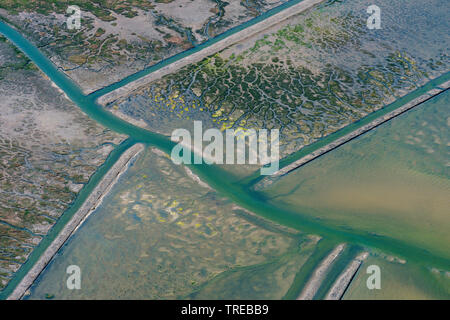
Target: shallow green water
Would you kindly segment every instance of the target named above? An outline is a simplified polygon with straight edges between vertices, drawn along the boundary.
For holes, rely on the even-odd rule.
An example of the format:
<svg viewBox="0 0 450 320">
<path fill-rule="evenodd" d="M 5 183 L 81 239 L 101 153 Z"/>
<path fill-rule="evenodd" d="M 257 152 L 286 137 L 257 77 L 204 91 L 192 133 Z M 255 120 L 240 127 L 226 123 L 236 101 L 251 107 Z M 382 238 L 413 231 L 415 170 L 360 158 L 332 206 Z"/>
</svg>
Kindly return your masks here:
<svg viewBox="0 0 450 320">
<path fill-rule="evenodd" d="M 207 298 L 280 299 L 290 287 L 296 272 L 308 257 L 315 244 L 302 234 L 283 232 L 279 227 L 256 217 L 248 216 L 233 208 L 233 203 L 214 192 L 199 185 L 184 172 L 184 168 L 173 164 L 170 159 L 156 154 L 147 148 L 120 179 L 99 207 L 65 245 L 33 285 L 31 299 L 43 299 L 50 293 L 56 299 L 143 299 Z M 82 271 L 82 290 L 68 290 L 65 282 L 67 278 L 66 267 L 73 264 L 78 265 Z"/>
<path fill-rule="evenodd" d="M 295 277 L 294 281 L 292 285 L 283 298 L 285 300 L 295 300 L 299 295 L 311 276 L 312 276 L 319 263 L 328 256 L 337 244 L 326 239 L 321 239 L 318 244 L 306 263 L 300 268 Z"/>
<path fill-rule="evenodd" d="M 381 237 L 368 231 L 345 227 L 312 218 L 304 214 L 300 214 L 298 208 L 280 209 L 277 204 L 270 204 L 265 197 L 247 190 L 248 181 L 237 183 L 238 178 L 214 166 L 198 165 L 191 168 L 205 181 L 222 194 L 239 204 L 260 215 L 280 223 L 303 231 L 317 233 L 333 240 L 345 241 L 378 247 L 391 252 L 397 253 L 409 258 L 427 262 L 442 266 L 449 266 L 449 260 L 429 251 L 415 247 L 404 241 L 397 240 L 388 236 Z M 173 144 L 165 137 L 134 126 L 115 117 L 94 102 L 94 96 L 87 97 L 82 94 L 81 90 L 32 45 L 16 31 L 0 21 L 0 33 L 2 33 L 20 49 L 88 115 L 103 125 L 115 131 L 129 135 L 135 141 L 141 141 L 159 148 L 167 152 L 172 148 Z M 283 166 L 288 164 L 304 154 L 311 152 L 333 140 L 385 113 L 416 97 L 434 87 L 450 79 L 450 73 L 447 73 L 401 99 L 402 100 L 350 126 L 303 149 L 296 155 L 281 162 Z M 27 264 L 18 272 L 16 277 L 2 293 L 0 297 L 4 298 L 30 267 L 52 238 L 48 237 L 42 244 L 42 248 L 34 254 Z M 109 167 L 125 148 L 118 150 L 103 167 L 102 172 L 106 172 Z M 89 190 L 95 186 L 95 180 L 83 193 L 88 194 Z M 67 213 L 63 217 L 59 226 L 71 216 Z M 115 86 L 126 84 L 134 78 L 129 79 Z M 57 229 L 52 230 L 54 235 Z M 82 203 L 80 198 L 77 203 Z M 251 180 L 257 178 L 257 174 Z M 69 212 L 75 212 L 74 208 Z"/>
<path fill-rule="evenodd" d="M 345 293 L 343 299 L 346 300 L 362 300 L 409 299 L 439 299 L 448 300 L 450 297 L 450 276 L 445 274 L 442 270 L 431 270 L 427 268 L 409 263 L 403 264 L 389 261 L 378 256 L 371 256 L 362 264 L 350 286 Z M 381 289 L 368 289 L 366 282 L 370 274 L 367 274 L 367 268 L 371 265 L 375 265 L 379 266 L 381 274 Z"/>
<path fill-rule="evenodd" d="M 449 153 L 448 148 L 450 133 L 450 90 L 443 93 L 412 110 L 386 123 L 366 134 L 298 169 L 283 177 L 264 191 L 269 202 L 309 215 L 325 224 L 343 228 L 365 230 L 377 237 L 390 237 L 424 249 L 448 260 L 450 256 L 450 239 L 448 233 L 450 226 L 450 218 L 448 214 L 450 187 Z"/>
<path fill-rule="evenodd" d="M 316 300 L 323 300 L 326 296 L 329 291 L 332 287 L 335 281 L 339 276 L 341 274 L 357 255 L 361 253 L 362 248 L 357 246 L 347 246 L 341 254 L 337 258 L 330 268 L 325 278 L 321 284 L 316 294 L 313 299 Z"/>
</svg>

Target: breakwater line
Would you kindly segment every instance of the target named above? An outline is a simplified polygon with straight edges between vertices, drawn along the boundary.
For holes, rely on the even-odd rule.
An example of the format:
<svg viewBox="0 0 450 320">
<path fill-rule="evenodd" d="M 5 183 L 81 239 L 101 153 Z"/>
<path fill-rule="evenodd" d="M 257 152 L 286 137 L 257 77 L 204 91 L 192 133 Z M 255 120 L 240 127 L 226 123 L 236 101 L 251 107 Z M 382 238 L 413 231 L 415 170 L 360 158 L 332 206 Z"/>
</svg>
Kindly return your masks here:
<svg viewBox="0 0 450 320">
<path fill-rule="evenodd" d="M 202 165 L 190 165 L 192 172 L 214 189 L 236 203 L 240 206 L 274 222 L 305 232 L 318 234 L 349 243 L 355 243 L 377 248 L 413 260 L 427 263 L 438 267 L 443 266 L 447 267 L 450 263 L 449 259 L 390 237 L 382 237 L 366 232 L 354 229 L 346 229 L 331 225 L 323 221 L 317 221 L 300 212 L 284 208 L 278 204 L 276 206 L 270 203 L 258 193 L 250 191 L 244 182 L 236 182 L 239 178 L 215 165 L 200 164 Z M 100 106 L 90 97 L 84 96 L 80 89 L 47 58 L 18 32 L 6 24 L 0 21 L 0 31 L 23 52 L 84 112 L 94 120 L 114 131 L 128 135 L 136 142 L 142 142 L 158 148 L 169 154 L 175 144 L 164 136 L 135 126 L 118 118 Z M 386 107 L 394 109 L 450 79 L 450 71 L 401 98 L 398 102 Z M 318 141 L 313 147 L 314 148 L 321 144 L 325 145 L 337 137 L 334 135 L 330 135 Z M 354 131 L 355 124 L 352 124 L 340 130 L 338 136 L 344 132 Z M 377 117 L 381 114 L 377 112 L 362 120 L 372 119 Z M 310 148 L 306 147 L 299 152 L 307 153 L 312 152 Z M 17 281 L 13 279 L 7 289 L 13 288 Z M 43 243 L 51 241 L 46 237 L 42 241 Z M 6 295 L 5 290 L 0 295 L 0 299 Z M 31 262 L 26 266 L 32 266 Z M 356 126 L 361 125 L 359 121 Z"/>
<path fill-rule="evenodd" d="M 330 290 L 327 294 L 325 298 L 327 300 L 337 300 L 341 299 L 364 260 L 368 257 L 369 253 L 367 252 L 363 252 L 354 259 L 342 273 L 337 279 Z"/>
<path fill-rule="evenodd" d="M 312 300 L 316 294 L 320 286 L 328 271 L 333 263 L 342 252 L 345 248 L 345 244 L 339 244 L 320 264 L 316 269 L 311 277 L 308 281 L 300 294 L 296 300 Z"/>
<path fill-rule="evenodd" d="M 123 152 L 135 143 L 135 142 L 128 138 L 112 150 L 104 162 L 95 172 L 90 178 L 88 182 L 79 192 L 73 203 L 67 208 L 37 246 L 32 251 L 27 259 L 22 265 L 14 274 L 12 278 L 4 289 L 0 293 L 0 299 L 6 299 L 29 271 L 62 229 L 88 197 L 91 192 L 103 177 L 119 158 Z"/>
<path fill-rule="evenodd" d="M 417 97 L 413 95 L 416 91 L 411 94 L 412 99 L 406 102 L 399 107 L 396 107 L 396 103 L 374 112 L 366 118 L 349 125 L 338 131 L 306 147 L 309 150 L 301 150 L 288 157 L 290 160 L 287 165 L 285 160 L 280 162 L 285 162 L 283 167 L 270 176 L 261 176 L 256 178 L 249 185 L 253 185 L 254 190 L 260 190 L 268 186 L 279 179 L 283 176 L 295 170 L 317 158 L 360 136 L 367 132 L 421 104 L 435 97 L 450 88 L 450 79 L 445 82 L 440 84 Z M 448 73 L 442 78 L 446 80 Z M 325 140 L 329 143 L 324 144 Z"/>
<path fill-rule="evenodd" d="M 91 192 L 80 207 L 70 218 L 70 219 L 45 250 L 16 286 L 12 293 L 8 296 L 8 300 L 17 300 L 21 298 L 62 246 L 87 218 L 101 203 L 103 199 L 109 192 L 122 174 L 126 171 L 130 163 L 144 148 L 143 144 L 138 143 L 132 146 L 122 153 L 118 160 L 112 166 Z"/>
</svg>

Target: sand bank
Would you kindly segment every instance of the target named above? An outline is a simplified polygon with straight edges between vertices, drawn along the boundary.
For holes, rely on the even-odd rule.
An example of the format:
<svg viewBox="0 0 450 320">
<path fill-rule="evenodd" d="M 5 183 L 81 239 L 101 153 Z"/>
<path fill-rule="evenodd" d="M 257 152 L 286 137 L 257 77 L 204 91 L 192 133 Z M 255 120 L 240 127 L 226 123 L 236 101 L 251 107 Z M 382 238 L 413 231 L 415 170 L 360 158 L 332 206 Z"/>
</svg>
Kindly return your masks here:
<svg viewBox="0 0 450 320">
<path fill-rule="evenodd" d="M 316 294 L 330 267 L 339 255 L 341 254 L 345 247 L 345 244 L 339 244 L 320 264 L 316 269 L 311 277 L 306 284 L 304 288 L 297 299 L 298 300 L 312 300 Z"/>
<path fill-rule="evenodd" d="M 342 297 L 354 276 L 362 263 L 368 256 L 368 252 L 364 252 L 356 257 L 342 273 L 335 282 L 329 292 L 327 293 L 326 300 L 338 300 Z"/>
</svg>

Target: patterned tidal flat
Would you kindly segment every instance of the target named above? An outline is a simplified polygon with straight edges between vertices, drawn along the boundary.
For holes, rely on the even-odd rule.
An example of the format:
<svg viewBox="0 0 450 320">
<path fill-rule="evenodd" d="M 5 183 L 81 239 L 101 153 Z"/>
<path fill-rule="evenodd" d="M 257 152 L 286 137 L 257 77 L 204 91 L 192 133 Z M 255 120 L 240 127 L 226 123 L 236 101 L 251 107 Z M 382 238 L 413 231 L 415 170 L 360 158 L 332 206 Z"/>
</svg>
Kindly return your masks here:
<svg viewBox="0 0 450 320">
<path fill-rule="evenodd" d="M 153 1 L 146 0 L 114 1 L 109 0 L 40 1 L 9 0 L 0 2 L 0 16 L 5 17 L 15 25 L 39 47 L 61 68 L 86 91 L 90 92 L 112 83 L 141 70 L 175 54 L 197 45 L 202 42 L 288 1 L 286 0 L 259 0 L 245 1 L 175 0 Z M 69 16 L 66 11 L 69 5 L 77 5 L 81 10 L 81 19 L 80 30 L 67 30 L 66 21 Z"/>
<path fill-rule="evenodd" d="M 17 271 L 62 215 L 65 210 L 69 208 L 79 192 L 110 153 L 126 137 L 109 130 L 90 119 L 83 113 L 36 70 L 35 65 L 16 49 L 4 38 L 0 36 L 0 99 L 1 103 L 0 124 L 0 293 Z"/>
<path fill-rule="evenodd" d="M 297 272 L 315 249 L 318 237 L 306 235 L 262 220 L 238 208 L 230 201 L 192 179 L 182 166 L 176 166 L 163 154 L 148 148 L 120 179 L 101 205 L 88 219 L 37 280 L 31 291 L 31 299 L 53 297 L 57 299 L 74 298 L 125 298 L 170 299 L 187 297 L 198 298 L 282 298 L 291 286 Z M 66 286 L 66 267 L 72 264 L 78 265 L 82 272 L 82 290 L 68 290 Z"/>
<path fill-rule="evenodd" d="M 242 131 L 252 128 L 281 129 L 281 154 L 285 156 L 355 121 L 393 101 L 448 70 L 447 42 L 438 40 L 447 38 L 445 27 L 447 18 L 437 8 L 443 6 L 444 1 L 435 1 L 431 4 L 397 1 L 381 1 L 378 5 L 383 8 L 382 30 L 369 30 L 366 25 L 366 1 L 348 1 L 321 5 L 291 18 L 284 22 L 249 39 L 244 40 L 198 63 L 192 64 L 134 91 L 130 95 L 109 104 L 107 109 L 150 130 L 169 135 L 176 128 L 191 128 L 194 120 L 202 120 L 204 126 Z"/>
<path fill-rule="evenodd" d="M 270 202 L 282 203 L 300 212 L 340 227 L 362 230 L 374 234 L 400 240 L 447 258 L 450 256 L 449 238 L 450 218 L 448 214 L 450 185 L 449 158 L 450 94 L 448 90 L 440 95 L 374 130 L 296 170 L 282 178 L 264 191 Z"/>
</svg>

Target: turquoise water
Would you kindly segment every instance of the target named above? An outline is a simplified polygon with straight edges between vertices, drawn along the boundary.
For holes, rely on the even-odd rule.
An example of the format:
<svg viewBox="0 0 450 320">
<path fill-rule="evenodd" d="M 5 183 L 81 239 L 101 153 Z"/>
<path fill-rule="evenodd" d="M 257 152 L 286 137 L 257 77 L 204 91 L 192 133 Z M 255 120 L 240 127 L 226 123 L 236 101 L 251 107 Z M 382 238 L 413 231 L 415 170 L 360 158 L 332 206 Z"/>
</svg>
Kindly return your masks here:
<svg viewBox="0 0 450 320">
<path fill-rule="evenodd" d="M 307 214 L 323 223 L 370 232 L 380 237 L 388 236 L 427 250 L 443 257 L 450 258 L 450 216 L 448 215 L 450 186 L 449 148 L 450 126 L 450 90 L 446 90 L 428 101 L 369 132 L 299 168 L 282 177 L 263 191 L 269 202 Z"/>
<path fill-rule="evenodd" d="M 40 70 L 44 73 L 61 89 L 66 93 L 68 97 L 80 107 L 80 109 L 97 122 L 117 132 L 125 134 L 132 137 L 137 140 L 153 144 L 164 150 L 169 150 L 173 144 L 164 136 L 147 131 L 134 126 L 114 116 L 109 112 L 104 110 L 101 106 L 96 103 L 92 97 L 85 96 L 77 85 L 63 73 L 59 71 L 55 65 L 17 31 L 0 20 L 0 33 L 4 35 L 33 61 Z"/>
<path fill-rule="evenodd" d="M 132 142 L 139 141 L 155 146 L 169 153 L 174 144 L 164 136 L 139 128 L 117 118 L 97 104 L 95 100 L 99 95 L 109 92 L 184 56 L 197 51 L 218 41 L 225 37 L 261 20 L 283 9 L 279 7 L 253 20 L 246 25 L 235 28 L 203 45 L 169 59 L 155 66 L 125 79 L 89 96 L 83 95 L 82 90 L 54 66 L 52 62 L 18 32 L 4 23 L 0 21 L 0 32 L 4 35 L 20 49 L 60 88 L 89 116 L 101 124 L 115 131 L 130 136 L 133 140 L 128 141 L 112 155 L 86 189 L 82 189 L 85 197 L 99 178 Z M 387 237 L 376 237 L 367 232 L 341 229 L 325 225 L 320 222 L 298 213 L 286 210 L 281 210 L 277 207 L 266 203 L 264 198 L 247 190 L 247 184 L 258 177 L 257 172 L 252 178 L 240 183 L 236 183 L 238 178 L 214 166 L 198 165 L 191 167 L 201 178 L 217 190 L 239 204 L 262 216 L 300 230 L 317 233 L 333 238 L 379 247 L 391 252 L 399 252 L 422 261 L 427 260 L 439 265 L 448 265 L 448 260 L 437 257 L 426 251 L 410 246 L 406 243 L 396 241 Z M 303 149 L 296 154 L 282 161 L 281 167 L 351 131 L 392 110 L 422 94 L 432 88 L 450 79 L 450 72 L 432 81 L 396 102 L 341 130 Z M 50 234 L 20 270 L 10 284 L 1 294 L 0 298 L 5 298 L 39 256 L 59 229 L 55 227 L 54 231 Z M 70 210 L 64 214 L 58 225 L 60 227 L 70 218 L 70 214 L 76 210 L 76 204 Z M 83 198 L 81 194 L 76 203 L 79 205 Z M 286 7 L 300 1 L 285 3 Z"/>
<path fill-rule="evenodd" d="M 54 225 L 47 235 L 31 253 L 27 260 L 15 274 L 15 275 L 4 290 L 0 292 L 0 299 L 6 299 L 12 292 L 22 279 L 33 266 L 36 261 L 38 260 L 41 255 L 51 243 L 66 224 L 81 206 L 90 193 L 111 167 L 120 157 L 123 152 L 135 143 L 132 139 L 128 139 L 123 142 L 110 153 L 103 165 L 99 167 L 95 173 L 91 177 L 89 181 L 78 194 L 76 199 L 69 208 Z"/>
</svg>

